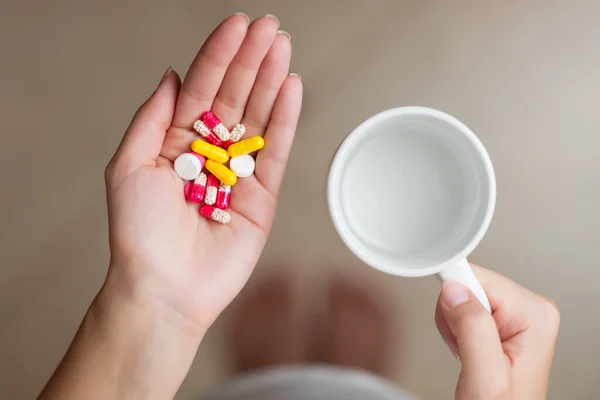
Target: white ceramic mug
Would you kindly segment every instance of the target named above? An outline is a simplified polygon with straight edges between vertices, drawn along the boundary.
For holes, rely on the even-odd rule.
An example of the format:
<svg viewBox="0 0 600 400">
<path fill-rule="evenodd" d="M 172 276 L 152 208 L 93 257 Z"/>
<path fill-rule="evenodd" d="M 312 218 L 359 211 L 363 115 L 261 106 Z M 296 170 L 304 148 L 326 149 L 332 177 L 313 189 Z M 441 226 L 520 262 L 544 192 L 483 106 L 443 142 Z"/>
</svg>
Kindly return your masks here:
<svg viewBox="0 0 600 400">
<path fill-rule="evenodd" d="M 391 274 L 410 277 L 426 276 L 436 274 L 443 280 L 456 280 L 469 287 L 489 311 L 490 307 L 486 294 L 466 259 L 483 237 L 489 226 L 495 206 L 496 186 L 492 163 L 483 145 L 468 127 L 449 114 L 423 107 L 401 107 L 382 112 L 366 120 L 351 132 L 340 146 L 331 165 L 328 182 L 328 203 L 333 222 L 342 239 L 352 252 L 368 265 Z"/>
</svg>

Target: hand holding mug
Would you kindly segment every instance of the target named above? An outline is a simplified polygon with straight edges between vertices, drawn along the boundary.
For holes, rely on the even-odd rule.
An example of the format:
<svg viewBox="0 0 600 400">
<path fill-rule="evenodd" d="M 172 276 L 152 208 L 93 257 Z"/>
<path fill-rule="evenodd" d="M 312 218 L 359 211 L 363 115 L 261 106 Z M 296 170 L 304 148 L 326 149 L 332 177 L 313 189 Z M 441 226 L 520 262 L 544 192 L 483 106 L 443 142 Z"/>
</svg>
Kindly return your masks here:
<svg viewBox="0 0 600 400">
<path fill-rule="evenodd" d="M 499 274 L 477 267 L 473 270 L 466 259 L 487 231 L 494 210 L 496 191 L 494 172 L 488 155 L 482 144 L 469 128 L 450 115 L 424 107 L 403 107 L 382 112 L 363 122 L 347 137 L 338 150 L 331 166 L 328 185 L 328 201 L 333 222 L 344 243 L 365 263 L 384 272 L 402 276 L 415 277 L 437 274 L 444 282 L 436 313 L 436 323 L 443 338 L 463 365 L 456 392 L 456 400 L 545 399 L 559 322 L 559 313 L 553 302 L 529 291 Z"/>
<path fill-rule="evenodd" d="M 548 385 L 548 381 L 559 325 L 559 313 L 555 304 L 550 300 L 532 292 L 501 275 L 481 267 L 473 266 L 477 277 L 481 282 L 490 301 L 493 314 L 488 313 L 467 288 L 455 282 L 444 282 L 435 315 L 435 321 L 440 333 L 452 352 L 463 364 L 456 390 L 456 400 L 467 400 L 526 399 L 530 400 L 545 399 Z"/>
</svg>

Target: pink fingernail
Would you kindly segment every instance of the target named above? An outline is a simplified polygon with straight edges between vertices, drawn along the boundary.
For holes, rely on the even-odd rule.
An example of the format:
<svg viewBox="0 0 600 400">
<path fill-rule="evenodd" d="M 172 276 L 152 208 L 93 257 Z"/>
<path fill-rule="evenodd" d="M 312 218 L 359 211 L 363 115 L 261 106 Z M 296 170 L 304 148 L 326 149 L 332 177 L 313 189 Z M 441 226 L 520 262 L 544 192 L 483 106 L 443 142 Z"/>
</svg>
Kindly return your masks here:
<svg viewBox="0 0 600 400">
<path fill-rule="evenodd" d="M 250 22 L 250 19 L 248 15 L 242 12 L 236 12 L 238 13 L 234 13 L 236 14 L 234 15 L 241 16 L 245 17 L 248 23 Z"/>
<path fill-rule="evenodd" d="M 280 34 L 285 36 L 290 40 L 291 40 L 291 36 L 289 32 L 283 30 L 279 30 L 278 32 L 277 30 L 277 34 Z"/>
<path fill-rule="evenodd" d="M 459 283 L 450 281 L 444 283 L 442 287 L 441 299 L 448 307 L 453 308 L 459 305 L 464 303 L 469 300 L 469 292 L 467 288 Z"/>
<path fill-rule="evenodd" d="M 280 25 L 280 23 L 279 19 L 275 16 L 271 14 L 266 14 L 265 17 L 275 19 L 273 20 L 277 21 L 277 24 Z"/>
</svg>

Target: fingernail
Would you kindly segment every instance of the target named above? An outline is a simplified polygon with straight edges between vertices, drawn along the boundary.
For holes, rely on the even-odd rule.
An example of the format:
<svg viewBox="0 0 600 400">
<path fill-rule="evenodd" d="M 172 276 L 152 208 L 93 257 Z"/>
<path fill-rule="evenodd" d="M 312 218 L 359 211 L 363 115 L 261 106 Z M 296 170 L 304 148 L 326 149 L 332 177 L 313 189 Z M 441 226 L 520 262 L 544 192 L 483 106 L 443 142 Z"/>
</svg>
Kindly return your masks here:
<svg viewBox="0 0 600 400">
<path fill-rule="evenodd" d="M 280 22 L 279 19 L 275 16 L 271 14 L 266 14 L 265 17 L 275 19 L 277 22 L 279 26 Z"/>
<path fill-rule="evenodd" d="M 301 81 L 302 79 L 301 75 L 300 75 L 296 73 L 291 73 L 288 75 L 298 77 Z"/>
<path fill-rule="evenodd" d="M 277 34 L 281 34 L 282 35 L 287 36 L 288 39 L 291 40 L 291 36 L 288 32 L 283 30 L 279 30 L 278 32 L 277 30 Z"/>
<path fill-rule="evenodd" d="M 159 84 L 163 82 L 167 77 L 172 70 L 172 66 L 169 66 L 165 73 L 163 75 L 159 83 Z"/>
<path fill-rule="evenodd" d="M 242 12 L 238 12 L 234 14 L 237 16 L 241 16 L 245 17 L 248 23 L 250 22 L 250 19 L 248 15 Z"/>
<path fill-rule="evenodd" d="M 442 287 L 441 299 L 448 307 L 453 308 L 459 305 L 464 303 L 469 300 L 469 292 L 467 288 L 457 282 L 445 282 Z"/>
</svg>

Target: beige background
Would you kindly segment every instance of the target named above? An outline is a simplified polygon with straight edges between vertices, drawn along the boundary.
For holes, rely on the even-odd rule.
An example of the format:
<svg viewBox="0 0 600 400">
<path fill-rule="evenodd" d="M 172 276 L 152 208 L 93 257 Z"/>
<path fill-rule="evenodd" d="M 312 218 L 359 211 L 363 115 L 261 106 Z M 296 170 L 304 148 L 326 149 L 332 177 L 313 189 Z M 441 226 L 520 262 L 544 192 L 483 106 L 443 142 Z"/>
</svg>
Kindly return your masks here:
<svg viewBox="0 0 600 400">
<path fill-rule="evenodd" d="M 597 311 L 599 278 L 598 210 L 600 98 L 600 2 L 575 1 L 484 2 L 476 1 L 365 1 L 351 0 L 259 1 L 72 2 L 40 0 L 2 3 L 0 15 L 1 51 L 0 75 L 1 193 L 0 358 L 0 399 L 32 398 L 38 392 L 61 357 L 105 274 L 108 259 L 103 170 L 134 110 L 152 90 L 169 64 L 183 74 L 203 40 L 221 18 L 240 10 L 255 18 L 268 12 L 277 15 L 294 43 L 293 71 L 302 74 L 306 87 L 303 113 L 274 229 L 260 265 L 296 269 L 305 283 L 319 283 L 330 268 L 347 269 L 380 281 L 386 291 L 397 297 L 406 341 L 398 353 L 398 382 L 427 399 L 451 398 L 459 367 L 438 337 L 431 317 L 439 285 L 435 279 L 391 279 L 360 264 L 340 242 L 329 220 L 324 198 L 326 170 L 337 145 L 356 124 L 377 111 L 400 105 L 427 105 L 447 111 L 467 123 L 483 140 L 495 164 L 498 181 L 498 207 L 490 231 L 471 259 L 495 269 L 556 300 L 562 311 L 562 327 L 551 384 L 550 399 L 599 399 L 600 344 L 597 340 L 600 316 Z M 178 398 L 186 399 L 218 384 L 227 376 L 226 345 L 218 337 L 221 320 L 204 343 Z"/>
</svg>

